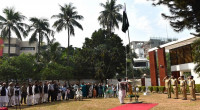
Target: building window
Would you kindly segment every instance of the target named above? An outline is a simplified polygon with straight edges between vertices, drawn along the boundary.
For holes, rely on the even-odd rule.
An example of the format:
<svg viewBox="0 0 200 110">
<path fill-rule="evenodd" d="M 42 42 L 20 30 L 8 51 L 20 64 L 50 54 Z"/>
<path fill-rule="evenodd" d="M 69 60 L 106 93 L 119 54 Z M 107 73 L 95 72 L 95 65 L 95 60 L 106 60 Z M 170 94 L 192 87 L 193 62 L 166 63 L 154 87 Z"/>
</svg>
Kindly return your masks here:
<svg viewBox="0 0 200 110">
<path fill-rule="evenodd" d="M 146 67 L 147 66 L 146 62 L 134 62 L 134 67 Z"/>
<path fill-rule="evenodd" d="M 189 63 L 193 62 L 192 56 L 191 45 L 189 45 L 191 44 L 187 45 L 173 49 L 170 50 L 170 55 L 171 65 L 176 65 L 180 64 Z"/>
<path fill-rule="evenodd" d="M 10 44 L 10 47 L 20 47 L 16 44 Z M 4 44 L 5 47 L 9 47 L 9 44 Z"/>
<path fill-rule="evenodd" d="M 21 50 L 35 50 L 35 47 L 21 47 L 20 51 Z"/>
</svg>

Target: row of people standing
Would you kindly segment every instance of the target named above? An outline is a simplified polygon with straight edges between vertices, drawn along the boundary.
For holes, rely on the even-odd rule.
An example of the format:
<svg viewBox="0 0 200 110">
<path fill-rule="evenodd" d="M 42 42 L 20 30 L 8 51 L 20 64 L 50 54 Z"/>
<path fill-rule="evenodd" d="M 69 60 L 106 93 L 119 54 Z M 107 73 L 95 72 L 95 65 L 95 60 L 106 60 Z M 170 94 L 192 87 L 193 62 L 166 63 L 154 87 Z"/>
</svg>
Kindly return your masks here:
<svg viewBox="0 0 200 110">
<path fill-rule="evenodd" d="M 117 97 L 117 90 L 116 86 L 112 85 L 103 85 L 102 83 L 96 84 L 87 83 L 83 83 L 79 85 L 78 83 L 76 84 L 71 84 L 67 85 L 66 81 L 61 87 L 60 83 L 58 83 L 55 81 L 51 81 L 49 82 L 45 81 L 44 83 L 37 81 L 34 83 L 28 83 L 28 85 L 25 83 L 23 83 L 21 87 L 20 87 L 18 83 L 15 84 L 13 83 L 11 81 L 7 87 L 6 83 L 0 83 L 0 106 L 13 106 L 23 104 L 31 105 L 35 105 L 43 103 L 56 101 L 59 100 L 66 100 L 73 99 L 76 97 L 78 88 L 80 88 L 81 89 L 82 97 L 87 98 L 106 97 L 104 98 L 111 97 Z"/>
<path fill-rule="evenodd" d="M 75 91 L 79 88 L 81 88 L 82 92 L 82 96 L 85 98 L 90 98 L 94 97 L 94 98 L 98 97 L 102 98 L 100 97 L 104 98 L 103 97 L 105 98 L 112 97 L 117 97 L 117 90 L 116 86 L 107 84 L 105 85 L 104 83 L 104 85 L 101 83 L 97 84 L 85 83 L 80 84 L 80 86 L 77 82 L 77 84 L 72 84 L 71 87 L 73 87 L 74 92 Z"/>
<path fill-rule="evenodd" d="M 182 100 L 187 100 L 187 86 L 188 84 L 190 95 L 191 95 L 191 99 L 192 101 L 196 100 L 195 89 L 195 81 L 193 80 L 193 76 L 188 77 L 188 80 L 186 80 L 185 81 L 184 76 L 182 76 L 177 79 L 173 76 L 172 75 L 170 79 L 167 75 L 163 80 L 165 81 L 165 87 L 167 91 L 168 97 L 169 98 L 171 98 L 171 92 L 172 92 L 171 90 L 173 89 L 174 97 L 174 99 L 178 99 L 178 82 L 180 82 L 180 91 L 181 89 L 182 97 L 183 97 Z M 172 89 L 171 88 L 172 86 Z"/>
</svg>

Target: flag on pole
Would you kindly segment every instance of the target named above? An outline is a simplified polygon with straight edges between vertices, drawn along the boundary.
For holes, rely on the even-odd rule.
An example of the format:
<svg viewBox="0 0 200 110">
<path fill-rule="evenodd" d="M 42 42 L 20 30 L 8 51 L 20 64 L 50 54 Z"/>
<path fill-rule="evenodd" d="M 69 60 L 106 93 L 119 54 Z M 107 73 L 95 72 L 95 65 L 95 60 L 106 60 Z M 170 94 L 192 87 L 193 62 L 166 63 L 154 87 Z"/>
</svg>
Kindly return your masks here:
<svg viewBox="0 0 200 110">
<path fill-rule="evenodd" d="M 126 4 L 124 7 L 123 15 L 123 19 L 122 30 L 125 34 L 128 29 L 129 25 L 128 18 L 126 12 Z"/>
</svg>

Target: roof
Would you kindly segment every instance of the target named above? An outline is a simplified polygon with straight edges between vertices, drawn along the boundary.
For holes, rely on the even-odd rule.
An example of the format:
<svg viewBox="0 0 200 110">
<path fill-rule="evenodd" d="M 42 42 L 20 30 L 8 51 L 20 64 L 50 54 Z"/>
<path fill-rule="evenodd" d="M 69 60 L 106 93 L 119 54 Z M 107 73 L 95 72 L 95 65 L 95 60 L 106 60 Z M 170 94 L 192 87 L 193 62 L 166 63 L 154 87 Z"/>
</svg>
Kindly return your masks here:
<svg viewBox="0 0 200 110">
<path fill-rule="evenodd" d="M 186 38 L 171 42 L 158 46 L 161 48 L 165 47 L 166 50 L 168 50 L 179 47 L 190 44 L 195 40 L 199 38 L 200 37 L 193 36 L 191 37 Z M 156 47 L 149 49 L 148 52 L 153 51 L 158 49 L 158 47 Z"/>
</svg>

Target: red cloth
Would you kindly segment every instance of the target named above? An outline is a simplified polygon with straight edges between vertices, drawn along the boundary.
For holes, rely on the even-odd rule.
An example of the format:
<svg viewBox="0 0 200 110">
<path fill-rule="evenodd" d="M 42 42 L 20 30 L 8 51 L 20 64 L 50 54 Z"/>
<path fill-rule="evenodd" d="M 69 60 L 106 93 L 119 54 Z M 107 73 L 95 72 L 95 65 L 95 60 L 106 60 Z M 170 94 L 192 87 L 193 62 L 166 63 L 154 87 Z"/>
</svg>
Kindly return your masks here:
<svg viewBox="0 0 200 110">
<path fill-rule="evenodd" d="M 148 110 L 152 108 L 157 105 L 159 104 L 150 104 L 146 103 L 143 103 L 139 104 L 128 104 L 122 105 L 108 110 Z"/>
<path fill-rule="evenodd" d="M 0 107 L 0 110 L 8 110 L 8 108 L 6 107 Z"/>
</svg>

